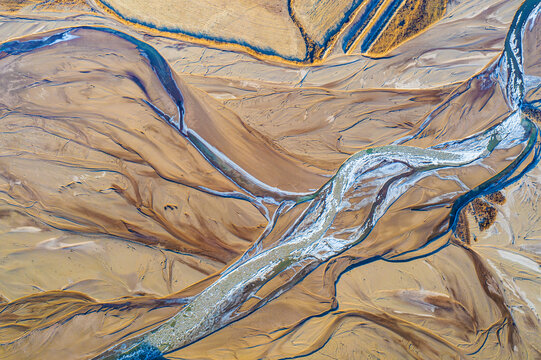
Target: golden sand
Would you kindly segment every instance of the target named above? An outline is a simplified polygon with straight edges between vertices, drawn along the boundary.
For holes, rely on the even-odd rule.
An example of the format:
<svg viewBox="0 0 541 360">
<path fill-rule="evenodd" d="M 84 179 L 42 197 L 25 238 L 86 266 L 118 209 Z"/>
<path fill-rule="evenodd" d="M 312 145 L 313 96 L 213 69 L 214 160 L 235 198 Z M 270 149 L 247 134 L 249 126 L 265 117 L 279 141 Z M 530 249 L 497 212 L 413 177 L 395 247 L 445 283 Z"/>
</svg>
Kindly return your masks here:
<svg viewBox="0 0 541 360">
<path fill-rule="evenodd" d="M 365 28 L 354 29 L 369 1 L 170 1 L 108 0 L 70 1 L 5 1 L 0 4 L 0 333 L 0 359 L 87 359 L 123 353 L 122 344 L 141 345 L 146 355 L 169 359 L 327 359 L 539 358 L 540 350 L 541 176 L 538 164 L 541 87 L 539 83 L 540 34 L 539 15 L 526 22 L 522 45 L 523 88 L 508 85 L 516 74 L 505 67 L 506 36 L 521 5 L 521 1 L 383 1 L 375 6 Z M 360 48 L 392 3 L 398 6 L 365 52 Z M 522 106 L 514 103 L 509 89 L 521 94 Z"/>
</svg>

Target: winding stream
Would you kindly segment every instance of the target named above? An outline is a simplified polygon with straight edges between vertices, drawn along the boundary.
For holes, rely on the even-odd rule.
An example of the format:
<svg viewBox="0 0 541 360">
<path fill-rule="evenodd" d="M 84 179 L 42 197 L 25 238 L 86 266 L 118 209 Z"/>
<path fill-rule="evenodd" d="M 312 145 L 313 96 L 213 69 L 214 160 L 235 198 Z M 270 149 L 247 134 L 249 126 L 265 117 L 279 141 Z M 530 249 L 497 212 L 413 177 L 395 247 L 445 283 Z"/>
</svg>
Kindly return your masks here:
<svg viewBox="0 0 541 360">
<path fill-rule="evenodd" d="M 218 279 L 186 304 L 175 316 L 159 327 L 111 350 L 98 358 L 136 359 L 145 354 L 150 357 L 169 352 L 192 343 L 246 315 L 276 298 L 300 281 L 303 276 L 331 258 L 363 242 L 376 224 L 394 202 L 423 179 L 437 174 L 440 169 L 475 166 L 489 160 L 495 153 L 517 148 L 521 149 L 508 163 L 487 181 L 460 196 L 454 203 L 447 222 L 427 243 L 452 230 L 456 223 L 459 210 L 474 198 L 501 189 L 517 179 L 537 163 L 540 146 L 537 124 L 522 113 L 524 90 L 521 41 L 527 20 L 537 17 L 540 7 L 539 1 L 526 1 L 516 14 L 505 44 L 505 49 L 497 69 L 510 106 L 514 111 L 509 117 L 487 130 L 466 139 L 444 143 L 427 149 L 396 145 L 379 147 L 361 151 L 349 158 L 326 184 L 313 194 L 292 194 L 269 187 L 255 179 L 205 142 L 202 138 L 182 123 L 182 98 L 163 60 L 150 49 L 138 46 L 147 55 L 164 86 L 179 106 L 178 118 L 165 119 L 193 144 L 217 169 L 238 185 L 253 194 L 258 192 L 278 203 L 285 201 L 293 202 L 295 207 L 308 201 L 308 205 L 294 226 L 269 248 L 261 248 L 256 244 L 241 258 L 222 273 Z M 290 277 L 281 287 L 265 297 L 260 297 L 256 294 L 267 282 L 288 269 L 295 269 L 296 275 Z M 248 299 L 258 299 L 256 305 L 242 310 L 242 306 Z M 369 258 L 386 256 L 386 252 L 369 253 Z"/>
</svg>

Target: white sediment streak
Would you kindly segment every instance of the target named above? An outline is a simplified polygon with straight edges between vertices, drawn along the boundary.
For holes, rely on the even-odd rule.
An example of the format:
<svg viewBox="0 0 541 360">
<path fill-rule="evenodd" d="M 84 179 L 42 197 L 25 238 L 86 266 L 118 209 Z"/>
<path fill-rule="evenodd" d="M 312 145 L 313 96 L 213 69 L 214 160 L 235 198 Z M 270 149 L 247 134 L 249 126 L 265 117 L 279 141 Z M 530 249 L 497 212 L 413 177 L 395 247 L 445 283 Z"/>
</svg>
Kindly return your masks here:
<svg viewBox="0 0 541 360">
<path fill-rule="evenodd" d="M 223 273 L 221 277 L 197 296 L 183 309 L 162 326 L 144 336 L 140 341 L 162 351 L 167 352 L 191 343 L 243 316 L 247 312 L 237 312 L 240 306 L 251 297 L 270 279 L 285 269 L 297 265 L 303 268 L 316 266 L 363 240 L 374 224 L 386 211 L 391 204 L 422 178 L 443 167 L 456 167 L 465 165 L 489 156 L 494 148 L 508 148 L 524 140 L 525 131 L 518 114 L 514 114 L 502 123 L 483 133 L 462 141 L 448 143 L 429 149 L 400 146 L 386 146 L 359 152 L 346 161 L 331 180 L 320 189 L 295 229 L 285 238 L 272 248 L 259 252 L 248 258 L 243 258 Z M 350 205 L 349 201 L 355 193 L 355 188 L 364 181 L 375 176 L 379 179 L 386 179 L 379 186 L 388 185 L 385 197 L 378 200 L 379 191 L 374 192 L 372 201 L 374 208 L 360 226 L 350 229 L 348 236 L 339 238 L 334 235 L 344 234 L 344 229 L 337 229 L 334 233 L 331 226 L 338 213 Z M 283 288 L 294 286 L 294 279 Z M 277 294 L 263 300 L 270 301 Z"/>
</svg>

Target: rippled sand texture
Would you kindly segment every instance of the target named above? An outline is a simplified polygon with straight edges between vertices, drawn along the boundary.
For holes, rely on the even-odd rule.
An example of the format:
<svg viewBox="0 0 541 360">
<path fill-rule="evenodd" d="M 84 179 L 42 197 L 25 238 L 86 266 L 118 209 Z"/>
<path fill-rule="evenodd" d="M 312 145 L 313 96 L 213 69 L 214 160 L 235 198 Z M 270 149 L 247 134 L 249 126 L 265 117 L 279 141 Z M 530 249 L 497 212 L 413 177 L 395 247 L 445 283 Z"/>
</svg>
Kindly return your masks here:
<svg viewBox="0 0 541 360">
<path fill-rule="evenodd" d="M 220 2 L 187 0 L 173 3 L 169 0 L 162 0 L 151 3 L 139 0 L 97 0 L 99 4 L 125 22 L 136 25 L 207 44 L 231 46 L 268 59 L 292 62 L 310 63 L 322 59 L 329 50 L 338 42 L 343 43 L 343 51 L 348 52 L 358 47 L 358 42 L 362 40 L 360 47 L 363 53 L 378 56 L 384 55 L 389 51 L 442 17 L 446 7 L 446 2 L 442 0 L 431 1 L 425 0 L 400 1 L 396 0 L 326 0 L 322 1 L 304 0 L 250 1 L 245 0 L 225 1 Z"/>
<path fill-rule="evenodd" d="M 538 1 L 382 0 L 346 1 L 168 1 L 111 0 L 43 1 L 0 0 L 0 321 L 0 359 L 371 359 L 541 359 L 541 174 L 538 162 L 541 149 L 541 6 Z"/>
</svg>

